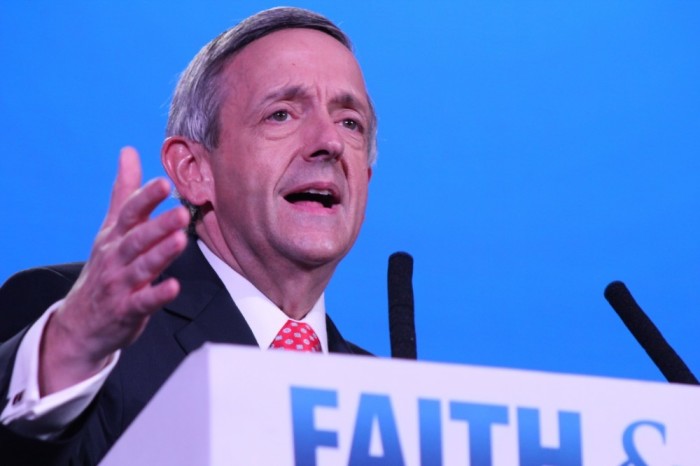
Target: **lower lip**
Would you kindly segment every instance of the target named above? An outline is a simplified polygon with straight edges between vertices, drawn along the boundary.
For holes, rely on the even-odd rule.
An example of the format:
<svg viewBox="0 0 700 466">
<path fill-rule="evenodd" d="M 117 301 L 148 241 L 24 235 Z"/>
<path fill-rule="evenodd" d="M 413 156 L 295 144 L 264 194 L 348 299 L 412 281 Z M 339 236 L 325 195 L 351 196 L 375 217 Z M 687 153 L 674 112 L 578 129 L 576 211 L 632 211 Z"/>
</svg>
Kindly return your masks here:
<svg viewBox="0 0 700 466">
<path fill-rule="evenodd" d="M 294 208 L 305 212 L 317 214 L 326 215 L 333 214 L 337 212 L 341 204 L 335 204 L 331 207 L 327 208 L 317 202 L 309 201 L 299 201 L 294 203 L 288 202 L 288 204 Z"/>
</svg>

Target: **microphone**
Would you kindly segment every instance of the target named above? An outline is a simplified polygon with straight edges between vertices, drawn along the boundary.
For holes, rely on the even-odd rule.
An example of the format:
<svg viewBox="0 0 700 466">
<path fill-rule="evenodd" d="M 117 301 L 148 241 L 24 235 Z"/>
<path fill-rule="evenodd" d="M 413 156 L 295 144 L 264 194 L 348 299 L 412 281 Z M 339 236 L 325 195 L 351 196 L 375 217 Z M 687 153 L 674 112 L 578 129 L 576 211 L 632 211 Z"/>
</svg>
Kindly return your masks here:
<svg viewBox="0 0 700 466">
<path fill-rule="evenodd" d="M 413 259 L 407 252 L 397 252 L 389 256 L 388 274 L 389 328 L 390 332 L 391 352 L 393 358 L 417 359 L 417 354 L 414 315 L 414 298 L 412 285 Z"/>
<path fill-rule="evenodd" d="M 636 302 L 623 282 L 619 281 L 613 281 L 605 289 L 604 296 L 617 313 L 626 326 L 669 382 L 696 385 L 700 384 L 696 378 L 683 361 L 669 344 L 654 324 Z"/>
</svg>

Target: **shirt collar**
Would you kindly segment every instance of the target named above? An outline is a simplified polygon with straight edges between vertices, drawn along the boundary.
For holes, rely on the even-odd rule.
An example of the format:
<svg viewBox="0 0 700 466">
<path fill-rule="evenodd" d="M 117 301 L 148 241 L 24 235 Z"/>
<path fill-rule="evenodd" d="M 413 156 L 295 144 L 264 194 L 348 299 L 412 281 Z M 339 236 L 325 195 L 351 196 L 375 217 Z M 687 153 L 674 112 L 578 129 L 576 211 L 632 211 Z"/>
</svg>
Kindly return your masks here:
<svg viewBox="0 0 700 466">
<path fill-rule="evenodd" d="M 259 346 L 264 349 L 268 348 L 277 334 L 287 321 L 289 317 L 243 276 L 237 272 L 212 252 L 200 238 L 197 243 L 205 258 L 221 280 L 252 331 Z M 322 294 L 312 308 L 300 322 L 304 322 L 310 325 L 316 333 L 320 340 L 323 353 L 328 352 L 324 294 Z"/>
</svg>

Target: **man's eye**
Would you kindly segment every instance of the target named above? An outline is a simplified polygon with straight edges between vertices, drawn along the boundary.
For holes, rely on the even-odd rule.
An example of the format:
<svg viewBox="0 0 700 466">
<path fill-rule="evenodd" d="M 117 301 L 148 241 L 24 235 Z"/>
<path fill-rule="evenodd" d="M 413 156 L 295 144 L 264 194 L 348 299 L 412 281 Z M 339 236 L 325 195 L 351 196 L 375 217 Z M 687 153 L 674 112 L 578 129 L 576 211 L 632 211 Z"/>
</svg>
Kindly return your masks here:
<svg viewBox="0 0 700 466">
<path fill-rule="evenodd" d="M 283 110 L 280 110 L 275 112 L 268 118 L 274 121 L 281 122 L 287 121 L 290 117 L 290 116 L 288 112 Z"/>
<path fill-rule="evenodd" d="M 344 127 L 354 131 L 360 130 L 361 129 L 360 124 L 356 121 L 352 119 L 345 119 L 341 122 Z"/>
</svg>

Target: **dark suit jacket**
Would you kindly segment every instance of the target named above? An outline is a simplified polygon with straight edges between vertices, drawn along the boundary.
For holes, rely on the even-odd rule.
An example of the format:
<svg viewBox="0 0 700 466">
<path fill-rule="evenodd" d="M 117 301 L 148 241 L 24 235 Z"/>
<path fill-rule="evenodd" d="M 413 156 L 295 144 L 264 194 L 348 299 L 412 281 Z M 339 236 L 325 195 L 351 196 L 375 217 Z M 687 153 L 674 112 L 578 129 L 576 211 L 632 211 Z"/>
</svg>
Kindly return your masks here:
<svg viewBox="0 0 700 466">
<path fill-rule="evenodd" d="M 163 274 L 158 280 L 176 276 L 181 286 L 181 292 L 177 298 L 152 317 L 140 338 L 132 345 L 124 350 L 117 365 L 89 409 L 73 423 L 61 440 L 46 442 L 23 437 L 12 432 L 4 426 L 0 427 L 0 464 L 96 464 L 185 357 L 206 342 L 257 345 L 253 334 L 222 283 L 207 262 L 194 241 L 190 241 L 186 250 Z M 0 290 L 0 343 L 0 380 L 0 410 L 4 409 L 15 353 L 27 326 L 34 321 L 52 304 L 65 296 L 79 275 L 82 265 L 77 263 L 29 270 L 11 277 Z M 328 350 L 337 353 L 370 354 L 360 348 L 344 340 L 331 320 L 327 316 Z"/>
</svg>

